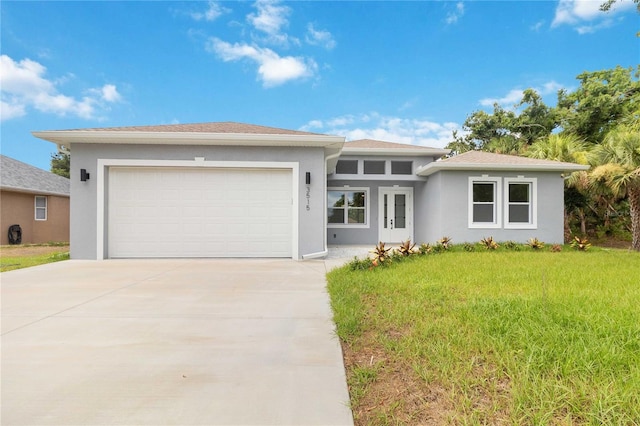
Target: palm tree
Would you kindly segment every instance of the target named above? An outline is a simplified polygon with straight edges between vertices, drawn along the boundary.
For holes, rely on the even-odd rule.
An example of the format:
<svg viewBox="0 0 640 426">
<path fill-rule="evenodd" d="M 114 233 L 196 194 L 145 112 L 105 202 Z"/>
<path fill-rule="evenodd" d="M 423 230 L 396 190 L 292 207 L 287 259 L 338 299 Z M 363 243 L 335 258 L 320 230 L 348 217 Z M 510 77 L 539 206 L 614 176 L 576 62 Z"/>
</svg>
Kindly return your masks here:
<svg viewBox="0 0 640 426">
<path fill-rule="evenodd" d="M 609 132 L 602 143 L 594 147 L 591 153 L 591 160 L 594 165 L 599 165 L 591 172 L 591 180 L 594 185 L 603 184 L 616 196 L 622 198 L 627 197 L 629 203 L 632 227 L 632 246 L 634 250 L 640 251 L 640 132 L 629 125 L 623 125 Z"/>
<path fill-rule="evenodd" d="M 567 133 L 552 134 L 545 138 L 540 139 L 529 146 L 524 153 L 526 157 L 584 164 L 588 164 L 588 144 L 576 135 Z M 571 236 L 570 225 L 570 217 L 575 215 L 580 222 L 580 229 L 582 236 L 586 235 L 586 228 L 587 210 L 589 195 L 588 180 L 586 171 L 573 172 L 566 180 L 564 222 L 565 240 L 569 240 Z"/>
</svg>

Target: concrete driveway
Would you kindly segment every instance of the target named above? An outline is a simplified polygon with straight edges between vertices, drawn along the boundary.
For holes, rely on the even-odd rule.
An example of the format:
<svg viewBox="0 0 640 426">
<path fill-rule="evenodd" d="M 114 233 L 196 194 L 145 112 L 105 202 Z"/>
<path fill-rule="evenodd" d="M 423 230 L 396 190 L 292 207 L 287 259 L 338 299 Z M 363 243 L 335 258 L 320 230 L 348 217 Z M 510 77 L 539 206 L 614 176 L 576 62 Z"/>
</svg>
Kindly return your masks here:
<svg viewBox="0 0 640 426">
<path fill-rule="evenodd" d="M 324 276 L 324 261 L 204 259 L 200 260 L 150 260 L 66 261 L 1 274 L 2 295 L 1 424 L 6 425 L 123 425 L 251 425 L 352 425 L 340 345 L 334 334 Z"/>
</svg>

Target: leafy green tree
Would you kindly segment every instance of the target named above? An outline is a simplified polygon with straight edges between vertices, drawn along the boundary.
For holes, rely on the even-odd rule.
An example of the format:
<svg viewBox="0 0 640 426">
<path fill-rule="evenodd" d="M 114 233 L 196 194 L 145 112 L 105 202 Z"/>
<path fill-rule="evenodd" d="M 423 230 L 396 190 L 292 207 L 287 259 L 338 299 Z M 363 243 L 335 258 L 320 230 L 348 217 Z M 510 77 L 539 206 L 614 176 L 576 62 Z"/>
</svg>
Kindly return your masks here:
<svg viewBox="0 0 640 426">
<path fill-rule="evenodd" d="M 602 4 L 601 3 L 600 10 L 603 11 L 609 11 L 611 8 L 618 0 L 607 0 L 607 1 Z M 640 13 L 640 0 L 633 0 L 636 4 L 638 13 Z"/>
<path fill-rule="evenodd" d="M 524 154 L 526 157 L 584 164 L 588 164 L 588 144 L 575 135 L 564 133 L 562 134 L 552 134 L 546 138 L 540 139 L 531 145 Z M 565 208 L 564 212 L 565 240 L 570 240 L 570 221 L 575 217 L 580 223 L 580 231 L 583 236 L 587 233 L 587 220 L 590 196 L 587 175 L 587 171 L 578 171 L 571 174 L 565 181 Z"/>
<path fill-rule="evenodd" d="M 582 73 L 576 77 L 580 82 L 580 87 L 571 93 L 561 90 L 558 94 L 557 113 L 559 117 L 563 131 L 574 134 L 588 142 L 596 144 L 602 142 L 606 134 L 634 111 L 640 103 L 640 65 L 636 69 L 617 66 L 613 69 Z"/>
<path fill-rule="evenodd" d="M 514 106 L 514 110 L 507 110 L 497 103 L 493 104 L 493 112 L 489 113 L 482 110 L 475 111 L 469 115 L 463 124 L 464 136 L 460 136 L 456 131 L 453 135 L 453 141 L 446 147 L 459 153 L 475 149 L 507 154 L 517 154 L 540 138 L 547 137 L 560 124 L 554 109 L 545 105 L 540 96 L 534 89 L 525 89 L 521 101 Z"/>
<path fill-rule="evenodd" d="M 592 162 L 598 166 L 590 174 L 590 179 L 594 185 L 604 185 L 615 195 L 621 198 L 628 197 L 631 220 L 632 234 L 632 246 L 634 250 L 640 251 L 640 133 L 637 125 L 622 125 L 607 134 L 602 144 L 595 146 L 591 153 Z"/>
<path fill-rule="evenodd" d="M 70 176 L 70 154 L 62 152 L 57 152 L 59 153 L 51 154 L 51 172 L 64 177 L 69 178 Z"/>
</svg>

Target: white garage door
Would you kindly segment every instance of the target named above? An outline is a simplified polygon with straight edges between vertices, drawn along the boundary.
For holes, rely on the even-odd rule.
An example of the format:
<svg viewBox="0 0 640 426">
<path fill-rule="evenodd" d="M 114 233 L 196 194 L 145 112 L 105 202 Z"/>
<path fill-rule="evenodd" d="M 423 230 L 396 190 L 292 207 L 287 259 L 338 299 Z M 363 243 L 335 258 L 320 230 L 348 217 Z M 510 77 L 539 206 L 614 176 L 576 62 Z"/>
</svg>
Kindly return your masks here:
<svg viewBox="0 0 640 426">
<path fill-rule="evenodd" d="M 112 167 L 109 171 L 108 202 L 108 253 L 110 258 L 127 257 L 292 257 L 292 171 L 288 169 L 218 169 L 196 168 L 144 168 Z"/>
</svg>

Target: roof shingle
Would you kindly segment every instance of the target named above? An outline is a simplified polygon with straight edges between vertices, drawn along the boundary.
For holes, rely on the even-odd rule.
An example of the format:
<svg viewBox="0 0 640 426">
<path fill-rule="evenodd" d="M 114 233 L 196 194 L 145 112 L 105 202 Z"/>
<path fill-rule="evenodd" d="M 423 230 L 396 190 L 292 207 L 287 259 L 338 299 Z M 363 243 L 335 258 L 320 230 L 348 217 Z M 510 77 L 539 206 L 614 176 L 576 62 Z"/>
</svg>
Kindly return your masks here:
<svg viewBox="0 0 640 426">
<path fill-rule="evenodd" d="M 66 178 L 38 168 L 3 155 L 0 155 L 0 188 L 22 192 L 49 194 L 53 194 L 66 196 L 70 196 L 70 181 Z"/>
<path fill-rule="evenodd" d="M 78 131 L 89 132 L 93 131 L 126 132 L 148 132 L 171 133 L 218 133 L 241 134 L 258 134 L 281 135 L 319 135 L 315 133 L 291 130 L 264 126 L 233 122 L 209 122 L 207 123 L 173 124 L 163 125 L 135 126 L 100 128 L 71 129 L 67 131 Z"/>
</svg>

